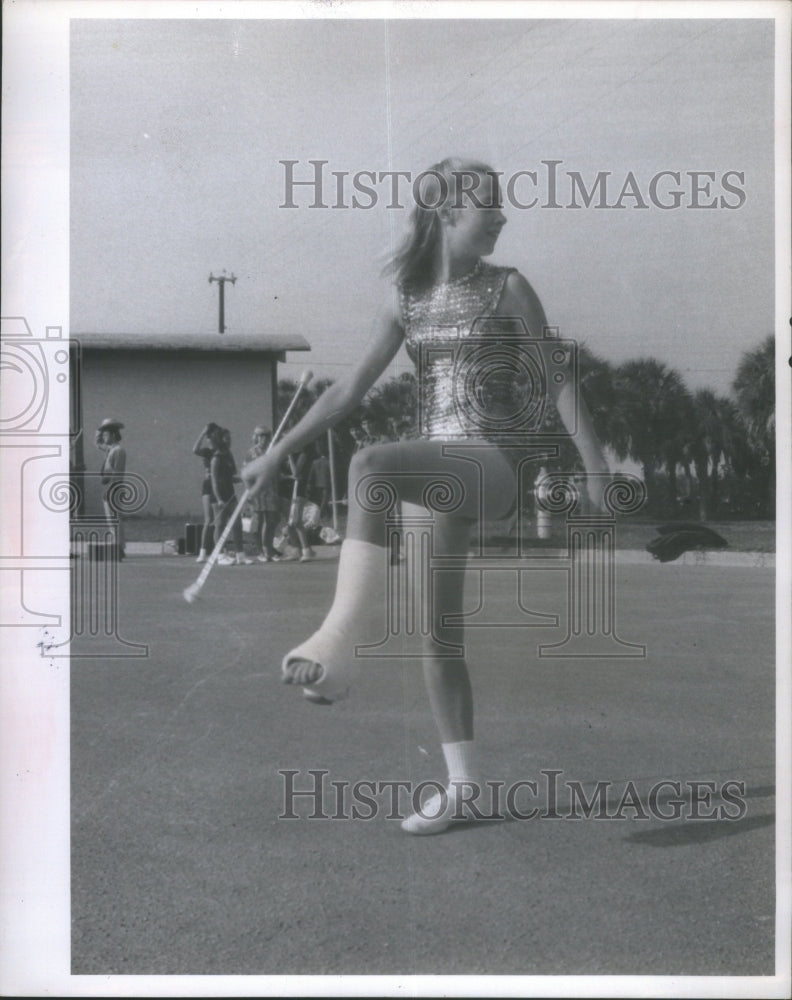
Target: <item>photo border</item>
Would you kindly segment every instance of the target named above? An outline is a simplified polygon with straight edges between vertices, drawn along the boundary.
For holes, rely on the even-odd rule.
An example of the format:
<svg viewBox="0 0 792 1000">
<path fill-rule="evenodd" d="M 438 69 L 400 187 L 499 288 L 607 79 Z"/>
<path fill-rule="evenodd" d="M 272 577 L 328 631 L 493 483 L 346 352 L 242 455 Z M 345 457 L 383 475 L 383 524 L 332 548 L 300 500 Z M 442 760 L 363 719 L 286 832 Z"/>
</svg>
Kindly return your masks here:
<svg viewBox="0 0 792 1000">
<path fill-rule="evenodd" d="M 776 977 L 488 976 L 76 976 L 70 975 L 69 836 L 69 672 L 65 661 L 42 658 L 26 629 L 3 629 L 1 777 L 4 958 L 0 977 L 3 993 L 103 996 L 393 995 L 406 991 L 413 995 L 598 996 L 782 997 L 790 993 L 790 912 L 791 858 L 790 785 L 792 686 L 790 682 L 791 528 L 790 368 L 786 353 L 790 307 L 790 20 L 791 8 L 783 2 L 502 3 L 498 2 L 380 3 L 209 2 L 180 0 L 87 2 L 19 0 L 4 7 L 3 93 L 3 316 L 25 317 L 35 337 L 51 326 L 69 330 L 69 22 L 71 18 L 383 18 L 772 18 L 776 21 L 776 335 L 777 339 L 776 412 L 785 415 L 777 424 L 777 565 L 776 576 L 777 688 Z M 69 615 L 68 574 L 45 597 L 54 614 Z M 60 515 L 63 543 L 53 558 L 68 557 L 67 514 Z M 68 401 L 59 397 L 57 421 L 68 427 Z"/>
</svg>

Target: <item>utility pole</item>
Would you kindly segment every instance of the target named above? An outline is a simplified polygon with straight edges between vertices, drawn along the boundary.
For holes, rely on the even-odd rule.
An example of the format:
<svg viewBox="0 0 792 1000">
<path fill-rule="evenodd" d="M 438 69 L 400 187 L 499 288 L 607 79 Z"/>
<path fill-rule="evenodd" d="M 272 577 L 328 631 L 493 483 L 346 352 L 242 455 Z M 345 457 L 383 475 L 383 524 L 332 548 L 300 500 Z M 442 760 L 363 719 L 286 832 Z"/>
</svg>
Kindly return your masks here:
<svg viewBox="0 0 792 1000">
<path fill-rule="evenodd" d="M 236 278 L 233 274 L 229 277 L 223 271 L 223 275 L 219 277 L 215 277 L 210 272 L 209 283 L 216 282 L 219 284 L 219 313 L 218 332 L 222 335 L 225 331 L 224 308 L 224 287 L 226 282 L 230 282 L 231 284 L 235 284 Z"/>
</svg>

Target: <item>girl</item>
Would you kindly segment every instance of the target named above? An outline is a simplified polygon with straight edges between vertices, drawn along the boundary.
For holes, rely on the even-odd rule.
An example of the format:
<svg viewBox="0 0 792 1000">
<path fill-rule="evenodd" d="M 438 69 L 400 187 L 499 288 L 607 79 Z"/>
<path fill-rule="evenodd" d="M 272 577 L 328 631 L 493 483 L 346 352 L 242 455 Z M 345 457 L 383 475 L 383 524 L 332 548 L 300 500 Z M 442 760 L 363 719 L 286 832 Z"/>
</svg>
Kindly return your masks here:
<svg viewBox="0 0 792 1000">
<path fill-rule="evenodd" d="M 443 625 L 443 616 L 462 609 L 464 566 L 472 524 L 507 516 L 516 500 L 515 449 L 506 447 L 495 432 L 525 386 L 502 384 L 503 365 L 478 372 L 455 363 L 466 340 L 483 328 L 482 320 L 541 339 L 547 321 L 532 286 L 516 269 L 487 265 L 505 221 L 496 174 L 484 163 L 448 159 L 425 171 L 421 196 L 411 216 L 411 230 L 390 264 L 394 284 L 380 311 L 373 337 L 348 380 L 332 385 L 280 444 L 242 471 L 248 487 L 255 490 L 272 481 L 284 456 L 299 450 L 355 409 L 404 343 L 417 366 L 421 439 L 370 446 L 356 453 L 350 466 L 347 538 L 342 545 L 334 604 L 319 630 L 283 660 L 283 681 L 302 687 L 307 698 L 323 705 L 345 695 L 353 675 L 356 647 L 381 639 L 380 611 L 385 599 L 388 564 L 385 517 L 389 499 L 426 505 L 427 486 L 445 475 L 459 487 L 446 512 L 434 511 L 432 552 L 459 559 L 459 569 L 437 574 L 429 605 L 434 628 L 424 646 L 423 675 L 448 769 L 448 791 L 405 820 L 402 829 L 411 834 L 440 833 L 449 827 L 466 784 L 476 781 L 473 735 L 473 696 L 465 656 L 448 656 L 449 649 L 463 649 L 462 627 Z M 579 401 L 576 443 L 588 473 L 608 472 L 585 406 Z M 547 388 L 568 431 L 573 430 L 575 386 L 547 379 Z M 594 477 L 588 492 L 594 505 L 601 508 L 601 479 Z M 540 340 L 539 350 L 552 350 Z"/>
<path fill-rule="evenodd" d="M 256 525 L 255 536 L 260 546 L 260 553 L 257 557 L 259 562 L 279 561 L 279 556 L 274 547 L 274 538 L 279 518 L 280 503 L 276 487 L 270 487 L 258 493 L 253 500 L 253 509 L 256 515 Z M 244 462 L 248 463 L 265 454 L 272 438 L 272 430 L 257 424 L 252 435 L 253 445 L 246 454 Z"/>
<path fill-rule="evenodd" d="M 203 523 L 199 555 L 196 560 L 199 564 L 205 562 L 213 544 L 213 513 L 212 509 L 213 497 L 211 470 L 211 462 L 215 449 L 211 442 L 218 426 L 211 421 L 202 431 L 193 448 L 193 454 L 202 459 L 204 470 L 201 492 L 203 515 Z"/>
<path fill-rule="evenodd" d="M 315 551 L 309 546 L 307 530 L 303 523 L 303 517 L 307 496 L 308 484 L 312 467 L 314 447 L 312 443 L 299 453 L 289 455 L 289 462 L 293 484 L 292 496 L 287 527 L 287 538 L 290 544 L 296 544 L 300 551 L 299 562 L 306 562 L 315 558 Z"/>
<path fill-rule="evenodd" d="M 236 507 L 237 501 L 234 484 L 237 478 L 236 464 L 231 453 L 231 435 L 227 429 L 216 427 L 210 439 L 214 449 L 210 470 L 214 497 L 215 529 L 218 540 L 222 534 L 229 519 Z M 218 565 L 250 565 L 253 561 L 245 556 L 244 550 L 241 518 L 237 518 L 232 529 L 233 542 L 229 547 L 233 554 L 223 554 L 217 559 Z"/>
<path fill-rule="evenodd" d="M 103 488 L 103 507 L 107 521 L 116 523 L 116 555 L 119 562 L 125 558 L 125 535 L 122 515 L 116 504 L 119 490 L 123 483 L 126 466 L 126 452 L 121 443 L 122 439 L 121 432 L 125 424 L 113 419 L 105 419 L 96 432 L 95 442 L 98 449 L 104 453 L 101 471 L 101 481 Z"/>
</svg>

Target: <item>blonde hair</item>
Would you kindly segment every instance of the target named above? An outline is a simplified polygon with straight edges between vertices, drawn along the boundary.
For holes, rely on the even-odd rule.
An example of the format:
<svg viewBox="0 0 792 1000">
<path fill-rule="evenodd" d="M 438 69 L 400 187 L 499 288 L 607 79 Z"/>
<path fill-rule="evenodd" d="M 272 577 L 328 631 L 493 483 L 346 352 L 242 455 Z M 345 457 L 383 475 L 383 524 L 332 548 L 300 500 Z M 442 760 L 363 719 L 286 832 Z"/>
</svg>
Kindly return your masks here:
<svg viewBox="0 0 792 1000">
<path fill-rule="evenodd" d="M 416 178 L 413 188 L 416 193 L 416 203 L 411 213 L 408 233 L 387 264 L 383 273 L 392 277 L 397 285 L 419 287 L 431 284 L 435 252 L 440 240 L 439 209 L 461 207 L 465 196 L 482 207 L 480 202 L 475 193 L 477 182 L 471 186 L 464 184 L 465 178 L 487 176 L 493 177 L 493 199 L 498 199 L 497 173 L 488 165 L 480 161 L 448 158 L 429 168 Z"/>
</svg>

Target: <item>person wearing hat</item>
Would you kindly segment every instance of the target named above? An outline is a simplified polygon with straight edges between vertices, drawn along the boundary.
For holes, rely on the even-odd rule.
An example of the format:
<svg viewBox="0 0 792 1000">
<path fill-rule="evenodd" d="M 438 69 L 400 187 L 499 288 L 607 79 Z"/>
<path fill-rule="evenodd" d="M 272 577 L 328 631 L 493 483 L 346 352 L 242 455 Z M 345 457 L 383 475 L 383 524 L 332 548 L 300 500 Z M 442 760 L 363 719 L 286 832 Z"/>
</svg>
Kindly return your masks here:
<svg viewBox="0 0 792 1000">
<path fill-rule="evenodd" d="M 257 558 L 259 562 L 279 562 L 280 556 L 274 546 L 274 538 L 280 517 L 280 502 L 277 489 L 269 487 L 257 494 L 252 502 L 252 510 L 255 515 L 254 535 L 258 542 L 261 550 Z M 245 465 L 266 453 L 272 438 L 272 431 L 268 426 L 258 425 L 252 431 L 252 446 L 245 455 Z"/>
<path fill-rule="evenodd" d="M 122 515 L 115 502 L 120 486 L 123 482 L 126 466 L 126 451 L 121 445 L 121 432 L 125 425 L 116 419 L 108 418 L 102 422 L 96 432 L 95 444 L 104 455 L 101 471 L 101 480 L 103 487 L 103 503 L 105 515 L 109 521 L 115 521 L 117 525 L 116 536 L 116 548 L 118 559 L 123 559 L 125 554 L 125 542 Z"/>
</svg>

